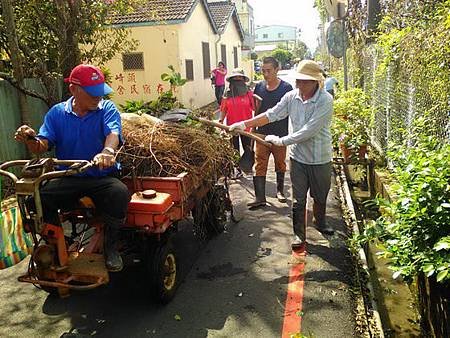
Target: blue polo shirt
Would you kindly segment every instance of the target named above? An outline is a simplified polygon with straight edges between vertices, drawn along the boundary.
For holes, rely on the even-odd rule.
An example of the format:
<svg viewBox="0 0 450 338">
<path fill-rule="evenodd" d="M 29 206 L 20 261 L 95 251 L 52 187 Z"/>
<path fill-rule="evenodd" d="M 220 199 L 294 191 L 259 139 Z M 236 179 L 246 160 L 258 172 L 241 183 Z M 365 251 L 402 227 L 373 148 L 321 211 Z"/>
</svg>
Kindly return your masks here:
<svg viewBox="0 0 450 338">
<path fill-rule="evenodd" d="M 106 137 L 113 132 L 118 134 L 120 142 L 122 144 L 122 133 L 120 113 L 112 101 L 108 100 L 102 100 L 99 104 L 96 110 L 90 111 L 83 117 L 79 117 L 72 109 L 73 96 L 68 101 L 57 104 L 48 111 L 45 117 L 44 122 L 39 131 L 38 137 L 47 139 L 49 143 L 49 147 L 55 147 L 56 157 L 61 160 L 91 160 L 99 153 L 103 150 Z M 121 168 L 117 162 L 113 167 L 101 170 L 95 167 L 89 169 L 81 175 L 98 177 L 105 176 Z"/>
</svg>

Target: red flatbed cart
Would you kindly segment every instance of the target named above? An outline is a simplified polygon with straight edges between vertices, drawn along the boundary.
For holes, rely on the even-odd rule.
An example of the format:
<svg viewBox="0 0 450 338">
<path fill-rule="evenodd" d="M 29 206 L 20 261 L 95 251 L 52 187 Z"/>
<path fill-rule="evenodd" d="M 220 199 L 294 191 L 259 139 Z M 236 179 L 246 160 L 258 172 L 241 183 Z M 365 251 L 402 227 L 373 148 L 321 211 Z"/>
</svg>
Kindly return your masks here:
<svg viewBox="0 0 450 338">
<path fill-rule="evenodd" d="M 43 222 L 39 188 L 43 182 L 60 177 L 79 174 L 89 168 L 92 164 L 86 161 L 62 161 L 50 158 L 29 160 L 21 160 L 6 162 L 0 165 L 0 175 L 8 177 L 14 182 L 18 204 L 25 229 L 33 237 L 34 247 L 26 274 L 19 277 L 19 281 L 31 283 L 51 293 L 58 293 L 61 297 L 68 296 L 71 290 L 84 290 L 94 288 L 109 282 L 109 274 L 106 268 L 103 256 L 103 221 L 96 213 L 94 203 L 87 197 L 81 199 L 78 206 L 72 210 L 60 212 L 62 227 Z M 183 173 L 175 177 L 148 177 L 142 176 L 122 179 L 129 189 L 132 197 L 128 207 L 128 216 L 122 232 L 121 247 L 124 255 L 129 253 L 138 254 L 145 267 L 145 276 L 150 282 L 150 291 L 157 301 L 167 303 L 173 298 L 179 282 L 177 259 L 171 240 L 176 231 L 179 222 L 191 216 L 194 221 L 194 231 L 199 239 L 204 240 L 223 231 L 227 220 L 227 212 L 232 212 L 226 180 L 213 179 L 207 180 L 196 180 L 187 173 Z M 22 167 L 20 178 L 7 169 L 13 167 Z M 66 166 L 66 170 L 59 170 L 58 166 Z"/>
</svg>

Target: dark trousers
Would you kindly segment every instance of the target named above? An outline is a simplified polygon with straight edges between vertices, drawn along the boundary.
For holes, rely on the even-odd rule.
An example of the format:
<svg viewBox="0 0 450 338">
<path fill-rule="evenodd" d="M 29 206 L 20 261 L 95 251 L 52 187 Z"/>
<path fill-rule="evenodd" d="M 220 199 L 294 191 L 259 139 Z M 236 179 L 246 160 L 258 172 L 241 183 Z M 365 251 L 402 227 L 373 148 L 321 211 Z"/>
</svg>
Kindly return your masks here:
<svg viewBox="0 0 450 338">
<path fill-rule="evenodd" d="M 55 179 L 47 182 L 40 190 L 44 216 L 44 221 L 53 224 L 59 225 L 58 209 L 66 210 L 70 210 L 77 207 L 80 198 L 87 196 L 92 199 L 98 211 L 103 215 L 115 219 L 125 219 L 130 198 L 130 194 L 127 187 L 117 178 L 108 176 L 106 177 L 67 177 Z"/>
<path fill-rule="evenodd" d="M 298 234 L 304 226 L 304 215 L 306 207 L 308 189 L 315 203 L 326 205 L 327 198 L 331 183 L 331 162 L 325 164 L 315 165 L 311 165 L 303 164 L 292 159 L 290 161 L 290 173 L 293 191 L 293 202 L 292 206 L 293 214 L 299 214 L 298 222 L 294 223 L 299 229 L 294 228 L 294 233 Z"/>
<path fill-rule="evenodd" d="M 222 99 L 224 93 L 225 85 L 221 85 L 223 86 L 215 86 L 215 96 L 217 101 L 219 105 L 220 106 Z"/>
<path fill-rule="evenodd" d="M 233 148 L 239 153 L 240 153 L 240 145 L 239 140 L 240 138 L 243 148 L 243 150 L 252 150 L 251 147 L 251 139 L 245 136 L 241 135 L 236 135 L 238 136 L 233 136 L 232 139 Z"/>
</svg>

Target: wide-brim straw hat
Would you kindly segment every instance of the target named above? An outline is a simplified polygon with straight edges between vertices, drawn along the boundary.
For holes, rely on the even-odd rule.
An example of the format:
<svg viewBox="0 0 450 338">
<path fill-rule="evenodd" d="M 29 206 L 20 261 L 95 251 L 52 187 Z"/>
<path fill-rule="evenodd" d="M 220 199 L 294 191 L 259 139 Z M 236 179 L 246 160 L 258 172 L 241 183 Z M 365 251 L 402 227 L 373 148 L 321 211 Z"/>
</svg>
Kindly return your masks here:
<svg viewBox="0 0 450 338">
<path fill-rule="evenodd" d="M 298 80 L 305 80 L 324 81 L 323 71 L 319 64 L 314 61 L 310 60 L 302 60 L 298 65 L 295 75 L 295 79 Z"/>
<path fill-rule="evenodd" d="M 243 77 L 246 83 L 247 82 L 250 80 L 246 75 L 245 76 L 244 70 L 240 68 L 235 68 L 237 69 L 233 69 L 229 75 L 227 76 L 226 80 L 229 81 L 234 77 L 239 76 Z"/>
</svg>

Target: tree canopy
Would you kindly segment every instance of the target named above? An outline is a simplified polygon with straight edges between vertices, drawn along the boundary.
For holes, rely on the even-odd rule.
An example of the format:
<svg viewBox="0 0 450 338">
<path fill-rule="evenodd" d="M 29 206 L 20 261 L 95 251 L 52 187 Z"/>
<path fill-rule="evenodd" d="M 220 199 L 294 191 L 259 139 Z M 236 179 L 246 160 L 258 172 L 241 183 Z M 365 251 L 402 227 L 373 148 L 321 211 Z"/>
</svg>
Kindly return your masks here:
<svg viewBox="0 0 450 338">
<path fill-rule="evenodd" d="M 9 81 L 24 93 L 38 97 L 46 102 L 49 106 L 60 100 L 58 87 L 62 77 L 67 77 L 73 67 L 83 61 L 91 62 L 101 66 L 117 53 L 134 49 L 136 43 L 129 38 L 129 31 L 123 28 L 111 28 L 111 17 L 115 14 L 126 14 L 141 4 L 143 0 L 69 0 L 42 1 L 38 0 L 0 0 L 0 58 L 7 61 L 7 66 L 0 73 L 0 77 Z M 46 90 L 46 94 L 38 94 L 27 90 L 23 87 L 22 80 L 27 77 L 39 79 Z"/>
<path fill-rule="evenodd" d="M 284 67 L 289 63 L 290 63 L 293 58 L 293 55 L 289 50 L 281 48 L 278 48 L 273 51 L 272 50 L 271 56 L 278 60 L 279 61 L 282 68 L 286 68 Z"/>
</svg>

